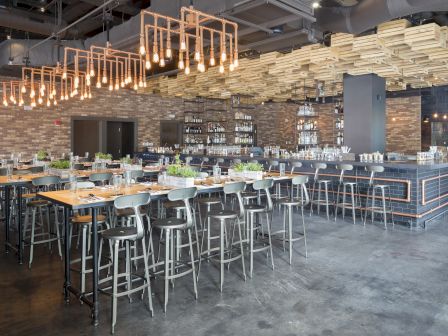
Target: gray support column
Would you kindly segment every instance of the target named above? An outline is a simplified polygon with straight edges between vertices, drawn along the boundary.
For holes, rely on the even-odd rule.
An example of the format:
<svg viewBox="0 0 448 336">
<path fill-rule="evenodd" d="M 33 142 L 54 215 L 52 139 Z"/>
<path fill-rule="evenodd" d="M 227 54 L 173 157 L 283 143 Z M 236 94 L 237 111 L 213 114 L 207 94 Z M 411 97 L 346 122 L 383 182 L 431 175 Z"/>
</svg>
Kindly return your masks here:
<svg viewBox="0 0 448 336">
<path fill-rule="evenodd" d="M 354 76 L 344 75 L 344 94 L 343 98 L 344 106 L 344 144 L 351 148 L 353 153 L 358 153 L 356 154 L 375 152 L 375 151 L 384 152 L 386 139 L 385 130 L 386 117 L 385 116 L 385 79 L 373 74 L 368 75 Z"/>
</svg>

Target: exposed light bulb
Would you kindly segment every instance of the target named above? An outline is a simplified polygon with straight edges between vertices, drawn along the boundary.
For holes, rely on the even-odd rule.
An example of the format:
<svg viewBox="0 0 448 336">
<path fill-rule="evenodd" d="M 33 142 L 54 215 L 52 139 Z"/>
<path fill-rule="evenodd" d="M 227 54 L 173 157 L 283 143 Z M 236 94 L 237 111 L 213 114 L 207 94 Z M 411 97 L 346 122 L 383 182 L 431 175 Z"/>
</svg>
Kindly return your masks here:
<svg viewBox="0 0 448 336">
<path fill-rule="evenodd" d="M 88 96 L 88 98 L 91 99 L 92 97 L 92 95 L 89 91 Z"/>
<path fill-rule="evenodd" d="M 147 87 L 147 83 L 145 82 L 143 82 L 143 87 L 146 88 Z"/>
<path fill-rule="evenodd" d="M 101 88 L 101 83 L 98 81 L 97 80 L 96 87 L 97 88 Z"/>
<path fill-rule="evenodd" d="M 211 57 L 209 62 L 210 66 L 215 66 L 215 58 L 213 57 Z"/>
<path fill-rule="evenodd" d="M 53 93 L 49 94 L 49 99 L 53 99 L 53 94 L 51 94 Z"/>
<path fill-rule="evenodd" d="M 91 84 L 91 83 L 90 79 L 86 79 L 86 86 L 90 86 Z"/>
<path fill-rule="evenodd" d="M 53 102 L 53 105 L 56 106 L 58 104 L 56 98 Z"/>
<path fill-rule="evenodd" d="M 64 101 L 65 99 L 64 95 L 61 95 L 60 98 L 61 101 Z"/>
<path fill-rule="evenodd" d="M 122 88 L 125 87 L 125 81 L 121 81 L 120 85 Z"/>
<path fill-rule="evenodd" d="M 18 104 L 18 106 L 23 106 L 24 102 L 23 100 L 20 100 Z"/>
<path fill-rule="evenodd" d="M 76 89 L 74 89 L 73 94 L 73 96 L 76 96 L 78 94 L 78 90 Z"/>
<path fill-rule="evenodd" d="M 185 40 L 182 40 L 180 45 L 180 49 L 183 51 L 186 50 L 186 45 Z"/>
<path fill-rule="evenodd" d="M 32 106 L 30 107 L 36 107 L 36 102 L 33 100 L 30 105 Z"/>
<path fill-rule="evenodd" d="M 202 63 L 198 63 L 198 64 L 197 68 L 200 73 L 201 71 L 201 73 L 205 71 L 205 65 Z"/>
<path fill-rule="evenodd" d="M 52 106 L 51 105 L 50 100 L 47 100 L 46 105 L 48 107 Z"/>
<path fill-rule="evenodd" d="M 56 96 L 56 91 L 54 88 L 52 91 L 52 95 L 55 96 Z"/>
<path fill-rule="evenodd" d="M 103 75 L 102 79 L 102 83 L 105 84 L 106 84 L 108 80 L 107 76 Z"/>
<path fill-rule="evenodd" d="M 194 55 L 194 60 L 198 62 L 200 61 L 200 52 L 198 51 L 196 51 Z"/>
<path fill-rule="evenodd" d="M 84 96 L 83 93 L 80 97 L 80 100 L 83 101 L 84 100 Z"/>
<path fill-rule="evenodd" d="M 315 9 L 319 8 L 320 7 L 320 3 L 318 1 L 314 1 L 312 4 L 312 8 Z"/>
<path fill-rule="evenodd" d="M 69 98 L 68 94 L 65 95 L 65 100 L 68 100 Z"/>
<path fill-rule="evenodd" d="M 95 72 L 93 68 L 91 68 L 90 71 L 90 76 L 93 77 L 95 76 Z"/>
<path fill-rule="evenodd" d="M 8 103 L 6 99 L 3 100 L 3 104 L 6 108 L 8 105 Z"/>
<path fill-rule="evenodd" d="M 239 62 L 237 58 L 236 58 L 233 63 L 235 68 L 239 66 Z"/>
<path fill-rule="evenodd" d="M 35 91 L 33 88 L 30 92 L 30 98 L 34 98 L 35 96 Z"/>
<path fill-rule="evenodd" d="M 172 49 L 168 48 L 167 50 L 166 48 L 166 57 L 170 59 L 172 58 Z"/>
<path fill-rule="evenodd" d="M 159 61 L 159 57 L 158 53 L 154 53 L 153 56 L 153 61 L 154 63 L 158 63 Z"/>
<path fill-rule="evenodd" d="M 227 57 L 226 53 L 224 51 L 221 55 L 221 59 L 224 63 L 226 61 Z"/>
<path fill-rule="evenodd" d="M 139 81 L 138 85 L 139 87 L 143 87 L 143 81 Z"/>
<path fill-rule="evenodd" d="M 115 84 L 114 88 L 115 90 L 119 90 L 120 86 L 120 83 L 119 85 L 118 80 Z"/>
<path fill-rule="evenodd" d="M 111 91 L 113 90 L 113 86 L 111 83 L 108 88 L 110 92 Z"/>
<path fill-rule="evenodd" d="M 21 92 L 24 93 L 26 93 L 26 87 L 24 86 L 22 86 Z"/>
<path fill-rule="evenodd" d="M 221 63 L 219 67 L 219 71 L 222 75 L 224 73 L 224 69 L 225 70 L 223 65 Z"/>
<path fill-rule="evenodd" d="M 138 90 L 138 86 L 136 82 L 133 87 L 134 90 Z"/>
<path fill-rule="evenodd" d="M 9 95 L 11 96 L 9 98 L 11 102 L 14 102 L 15 99 L 13 95 Z"/>
<path fill-rule="evenodd" d="M 151 62 L 148 60 L 150 59 L 146 60 L 145 65 L 145 66 L 147 70 L 151 69 Z"/>
<path fill-rule="evenodd" d="M 190 74 L 190 67 L 188 66 L 186 67 L 185 68 L 185 74 L 188 75 Z"/>
<path fill-rule="evenodd" d="M 229 71 L 231 71 L 231 73 L 234 69 L 234 65 L 232 62 L 229 66 Z"/>
<path fill-rule="evenodd" d="M 160 66 L 163 67 L 165 66 L 165 61 L 163 57 L 161 60 L 160 58 Z"/>
<path fill-rule="evenodd" d="M 178 63 L 178 68 L 181 70 L 183 70 L 185 66 L 184 63 L 183 59 L 180 59 Z"/>
<path fill-rule="evenodd" d="M 42 97 L 39 97 L 38 100 L 38 104 L 42 104 L 43 102 L 43 101 Z"/>
<path fill-rule="evenodd" d="M 140 45 L 140 47 L 139 51 L 141 55 L 145 55 L 146 51 L 144 45 Z"/>
<path fill-rule="evenodd" d="M 65 79 L 67 78 L 67 73 L 65 70 L 62 75 L 62 78 Z"/>
<path fill-rule="evenodd" d="M 87 73 L 86 76 L 86 80 L 90 80 L 90 73 Z"/>
</svg>

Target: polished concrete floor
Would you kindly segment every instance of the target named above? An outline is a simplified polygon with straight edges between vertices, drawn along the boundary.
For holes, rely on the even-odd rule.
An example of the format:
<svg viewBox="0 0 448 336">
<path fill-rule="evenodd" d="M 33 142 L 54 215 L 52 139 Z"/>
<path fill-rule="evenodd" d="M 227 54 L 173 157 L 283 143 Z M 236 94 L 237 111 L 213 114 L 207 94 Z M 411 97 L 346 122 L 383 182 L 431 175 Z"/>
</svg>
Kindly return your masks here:
<svg viewBox="0 0 448 336">
<path fill-rule="evenodd" d="M 263 253 L 256 256 L 254 278 L 242 281 L 240 262 L 233 263 L 226 275 L 223 292 L 218 291 L 219 271 L 212 263 L 204 263 L 199 284 L 199 299 L 195 301 L 192 294 L 192 282 L 190 277 L 178 280 L 169 300 L 168 311 L 165 315 L 162 309 L 163 288 L 160 279 L 153 283 L 155 311 L 153 319 L 137 294 L 131 304 L 123 297 L 119 302 L 116 335 L 305 335 L 309 336 L 350 335 L 434 335 L 447 336 L 448 329 L 448 222 L 446 218 L 434 223 L 425 231 L 414 231 L 401 227 L 385 231 L 380 224 L 354 225 L 349 221 L 331 221 L 318 217 L 307 217 L 309 258 L 304 259 L 302 242 L 296 243 L 293 265 L 289 266 L 280 244 L 275 244 L 275 270 L 272 271 Z M 17 264 L 14 255 L 0 254 L 0 335 L 108 335 L 110 331 L 110 302 L 108 297 L 101 296 L 100 327 L 90 326 L 89 310 L 74 299 L 67 306 L 63 301 L 62 289 L 63 275 L 63 264 L 54 253 L 51 257 L 45 248 L 39 247 L 31 270 Z"/>
</svg>

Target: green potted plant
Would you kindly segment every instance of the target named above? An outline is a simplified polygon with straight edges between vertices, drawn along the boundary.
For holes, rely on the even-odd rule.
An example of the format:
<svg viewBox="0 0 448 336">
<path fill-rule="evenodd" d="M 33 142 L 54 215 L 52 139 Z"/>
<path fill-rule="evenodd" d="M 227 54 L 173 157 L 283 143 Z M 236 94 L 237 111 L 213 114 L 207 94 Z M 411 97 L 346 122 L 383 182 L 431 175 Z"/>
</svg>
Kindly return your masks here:
<svg viewBox="0 0 448 336">
<path fill-rule="evenodd" d="M 61 159 L 61 160 L 52 161 L 50 164 L 50 174 L 56 175 L 62 178 L 69 178 L 70 161 Z"/>
<path fill-rule="evenodd" d="M 167 166 L 166 171 L 166 176 L 165 181 L 162 182 L 163 184 L 172 186 L 181 187 L 190 187 L 194 186 L 194 180 L 198 175 L 197 171 L 196 171 L 190 166 L 182 164 L 178 155 L 175 158 L 175 163 Z"/>
<path fill-rule="evenodd" d="M 48 152 L 45 150 L 39 150 L 37 153 L 36 157 L 38 161 L 44 161 L 48 156 Z"/>
<path fill-rule="evenodd" d="M 107 161 L 111 161 L 112 160 L 112 156 L 113 155 L 100 152 L 96 152 L 98 153 L 95 153 L 95 158 L 101 160 Z"/>
<path fill-rule="evenodd" d="M 228 170 L 228 173 L 230 177 L 238 177 L 242 178 L 255 179 L 255 180 L 264 178 L 263 177 L 264 166 L 258 163 L 238 163 Z"/>
</svg>

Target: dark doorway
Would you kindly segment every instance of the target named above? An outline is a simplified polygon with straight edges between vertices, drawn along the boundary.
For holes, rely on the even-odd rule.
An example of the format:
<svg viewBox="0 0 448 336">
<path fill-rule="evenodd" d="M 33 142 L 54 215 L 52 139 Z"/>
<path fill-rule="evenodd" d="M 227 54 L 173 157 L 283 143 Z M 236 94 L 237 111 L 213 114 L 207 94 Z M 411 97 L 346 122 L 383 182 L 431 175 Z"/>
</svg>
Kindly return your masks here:
<svg viewBox="0 0 448 336">
<path fill-rule="evenodd" d="M 132 122 L 107 121 L 107 132 L 106 130 L 107 138 L 106 143 L 107 153 L 112 154 L 114 159 L 119 159 L 126 156 L 127 154 L 131 155 L 134 153 L 135 141 L 135 132 L 134 134 L 135 124 Z"/>
<path fill-rule="evenodd" d="M 168 121 L 160 121 L 160 146 L 173 146 L 176 144 L 182 145 L 182 123 L 178 121 Z"/>
<path fill-rule="evenodd" d="M 100 138 L 99 134 L 100 126 L 100 120 L 73 120 L 73 145 L 72 150 L 75 154 L 73 155 L 84 156 L 87 151 L 92 158 L 94 153 L 100 151 Z"/>
</svg>

